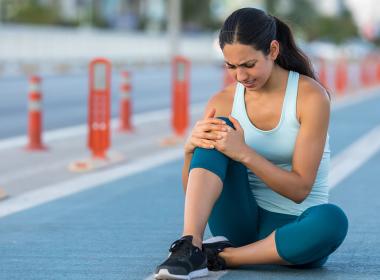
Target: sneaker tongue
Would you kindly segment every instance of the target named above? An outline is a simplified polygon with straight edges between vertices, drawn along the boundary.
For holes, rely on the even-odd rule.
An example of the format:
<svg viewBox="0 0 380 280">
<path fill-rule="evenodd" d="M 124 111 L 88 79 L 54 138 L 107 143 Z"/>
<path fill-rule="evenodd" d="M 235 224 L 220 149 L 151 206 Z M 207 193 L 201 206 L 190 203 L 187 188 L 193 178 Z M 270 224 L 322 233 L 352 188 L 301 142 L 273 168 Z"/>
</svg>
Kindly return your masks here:
<svg viewBox="0 0 380 280">
<path fill-rule="evenodd" d="M 193 237 L 189 235 L 190 236 L 184 236 L 181 238 L 175 241 L 171 246 L 169 250 L 171 252 L 181 251 L 185 250 L 186 251 L 191 250 L 192 244 L 192 239 Z"/>
</svg>

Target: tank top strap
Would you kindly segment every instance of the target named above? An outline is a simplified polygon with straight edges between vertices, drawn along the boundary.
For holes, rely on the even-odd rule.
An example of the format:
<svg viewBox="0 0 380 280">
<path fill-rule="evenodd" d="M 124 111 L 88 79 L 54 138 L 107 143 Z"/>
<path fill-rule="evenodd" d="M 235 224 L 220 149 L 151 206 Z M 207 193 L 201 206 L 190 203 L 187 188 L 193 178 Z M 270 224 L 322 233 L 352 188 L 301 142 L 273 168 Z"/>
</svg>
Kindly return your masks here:
<svg viewBox="0 0 380 280">
<path fill-rule="evenodd" d="M 244 91 L 245 91 L 244 87 L 241 83 L 237 82 L 235 90 L 235 92 L 232 109 L 231 114 L 234 117 L 238 117 L 241 113 L 241 108 L 245 108 L 244 99 Z"/>
<path fill-rule="evenodd" d="M 297 99 L 298 91 L 299 73 L 293 71 L 289 71 L 288 83 L 287 86 L 284 100 L 284 104 L 283 104 L 285 111 L 285 117 L 290 119 L 288 120 L 293 121 L 299 122 L 298 121 L 296 115 Z"/>
</svg>

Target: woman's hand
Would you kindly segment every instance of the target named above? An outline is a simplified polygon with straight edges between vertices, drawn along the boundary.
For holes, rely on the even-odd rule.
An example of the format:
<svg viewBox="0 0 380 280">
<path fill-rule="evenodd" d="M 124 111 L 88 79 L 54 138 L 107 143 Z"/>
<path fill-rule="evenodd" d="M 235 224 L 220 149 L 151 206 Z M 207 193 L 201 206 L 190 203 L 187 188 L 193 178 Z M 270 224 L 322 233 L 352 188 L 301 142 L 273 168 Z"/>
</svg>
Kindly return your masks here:
<svg viewBox="0 0 380 280">
<path fill-rule="evenodd" d="M 240 162 L 243 157 L 245 152 L 249 149 L 245 142 L 243 129 L 237 120 L 231 116 L 229 116 L 229 120 L 231 121 L 235 128 L 228 126 L 227 131 L 223 132 L 218 132 L 219 137 L 216 141 L 215 148 L 232 159 Z"/>
<path fill-rule="evenodd" d="M 225 121 L 214 117 L 216 111 L 214 107 L 205 117 L 204 119 L 197 122 L 193 128 L 189 137 L 186 142 L 185 147 L 185 154 L 192 154 L 197 146 L 198 147 L 209 149 L 213 149 L 216 144 L 216 140 L 221 139 L 221 136 L 217 134 L 221 132 L 226 132 L 228 128 Z"/>
</svg>

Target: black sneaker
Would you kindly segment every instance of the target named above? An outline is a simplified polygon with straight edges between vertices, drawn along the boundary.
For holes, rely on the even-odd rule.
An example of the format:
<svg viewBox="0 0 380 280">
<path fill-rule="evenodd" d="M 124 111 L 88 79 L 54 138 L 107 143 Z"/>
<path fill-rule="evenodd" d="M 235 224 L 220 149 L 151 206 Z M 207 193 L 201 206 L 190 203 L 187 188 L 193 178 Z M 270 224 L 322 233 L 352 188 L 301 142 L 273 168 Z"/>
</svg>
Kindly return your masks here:
<svg viewBox="0 0 380 280">
<path fill-rule="evenodd" d="M 218 255 L 221 252 L 226 248 L 229 247 L 234 247 L 232 243 L 225 237 L 221 236 L 217 236 L 206 240 L 202 243 L 203 250 L 207 257 L 207 266 L 209 270 L 214 271 L 224 270 L 226 269 L 226 265 L 225 260 Z"/>
<path fill-rule="evenodd" d="M 202 277 L 208 275 L 207 263 L 206 255 L 197 247 L 192 244 L 193 236 L 185 236 L 180 239 L 174 242 L 169 249 L 170 253 L 167 259 L 160 265 L 156 268 L 155 273 L 155 279 L 187 279 L 189 280 L 193 278 Z"/>
</svg>

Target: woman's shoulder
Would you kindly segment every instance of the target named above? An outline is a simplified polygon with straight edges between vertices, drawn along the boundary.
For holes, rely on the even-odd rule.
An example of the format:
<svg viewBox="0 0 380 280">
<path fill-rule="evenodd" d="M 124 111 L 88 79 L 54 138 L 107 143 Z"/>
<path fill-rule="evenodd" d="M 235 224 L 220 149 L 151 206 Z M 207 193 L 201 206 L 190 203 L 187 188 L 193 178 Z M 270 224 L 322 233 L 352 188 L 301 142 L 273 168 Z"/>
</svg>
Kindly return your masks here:
<svg viewBox="0 0 380 280">
<path fill-rule="evenodd" d="M 326 90 L 319 82 L 314 79 L 304 75 L 300 75 L 298 89 L 297 107 L 299 108 L 300 117 L 303 113 L 306 113 L 319 108 L 323 110 L 330 109 L 330 99 L 329 95 Z"/>
<path fill-rule="evenodd" d="M 235 92 L 236 87 L 237 83 L 232 83 L 223 89 L 212 96 L 208 102 L 206 107 L 205 114 L 213 108 L 215 108 L 216 112 L 215 116 L 227 116 L 231 113 Z"/>
<path fill-rule="evenodd" d="M 328 101 L 330 100 L 329 96 L 325 88 L 317 81 L 316 80 L 305 75 L 300 74 L 298 89 L 298 93 L 302 99 L 320 99 Z"/>
</svg>

